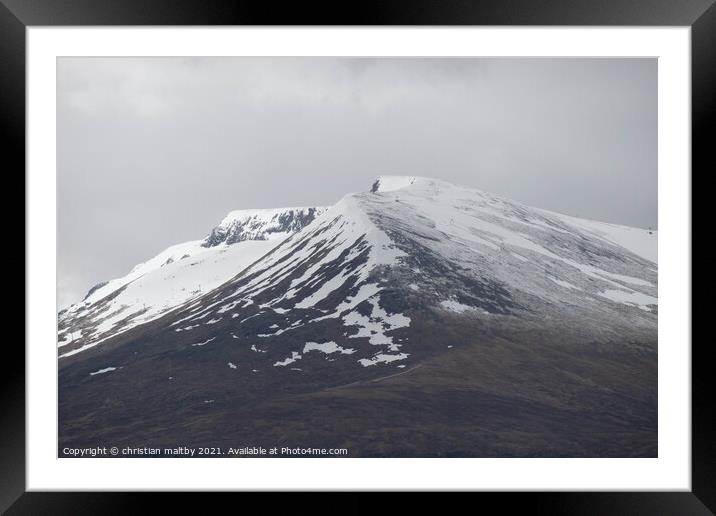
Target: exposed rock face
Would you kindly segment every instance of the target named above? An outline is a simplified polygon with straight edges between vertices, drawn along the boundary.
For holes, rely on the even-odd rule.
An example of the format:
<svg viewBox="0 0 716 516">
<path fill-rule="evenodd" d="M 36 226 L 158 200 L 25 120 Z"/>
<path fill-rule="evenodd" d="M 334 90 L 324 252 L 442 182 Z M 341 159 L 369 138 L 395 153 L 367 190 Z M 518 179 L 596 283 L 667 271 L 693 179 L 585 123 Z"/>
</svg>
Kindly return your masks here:
<svg viewBox="0 0 716 516">
<path fill-rule="evenodd" d="M 212 231 L 202 244 L 203 247 L 213 247 L 223 244 L 232 244 L 247 240 L 267 240 L 275 238 L 282 238 L 299 231 L 313 221 L 313 220 L 327 208 L 312 207 L 308 208 L 293 208 L 269 210 L 241 210 L 232 212 L 216 227 Z"/>
</svg>

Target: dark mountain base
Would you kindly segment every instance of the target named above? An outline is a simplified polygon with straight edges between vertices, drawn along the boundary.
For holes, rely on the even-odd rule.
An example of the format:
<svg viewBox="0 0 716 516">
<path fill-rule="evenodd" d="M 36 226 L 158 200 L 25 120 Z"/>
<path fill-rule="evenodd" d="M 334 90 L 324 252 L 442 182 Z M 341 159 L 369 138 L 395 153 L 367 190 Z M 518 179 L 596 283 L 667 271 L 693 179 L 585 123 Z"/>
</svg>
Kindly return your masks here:
<svg viewBox="0 0 716 516">
<path fill-rule="evenodd" d="M 242 377 L 229 368 L 209 378 L 201 374 L 207 364 L 198 363 L 194 374 L 189 363 L 180 372 L 171 360 L 138 360 L 110 374 L 80 382 L 65 381 L 72 376 L 72 365 L 60 371 L 59 424 L 59 449 L 72 448 L 104 446 L 170 448 L 180 446 L 221 448 L 223 457 L 230 447 L 347 448 L 347 457 L 657 457 L 657 365 L 656 342 L 602 344 L 565 342 L 563 335 L 513 333 L 509 336 L 489 337 L 457 324 L 439 336 L 427 333 L 422 340 L 426 348 L 445 349 L 417 361 L 407 361 L 404 370 L 392 364 L 364 368 L 361 379 L 342 386 L 338 377 L 324 379 L 324 384 L 302 380 L 302 371 L 269 371 L 277 375 L 295 374 L 295 381 L 281 381 L 281 388 L 253 389 Z M 126 382 L 125 371 L 129 369 L 136 382 Z M 296 366 L 311 367 L 307 358 Z M 167 380 L 173 374 L 182 381 Z"/>
</svg>

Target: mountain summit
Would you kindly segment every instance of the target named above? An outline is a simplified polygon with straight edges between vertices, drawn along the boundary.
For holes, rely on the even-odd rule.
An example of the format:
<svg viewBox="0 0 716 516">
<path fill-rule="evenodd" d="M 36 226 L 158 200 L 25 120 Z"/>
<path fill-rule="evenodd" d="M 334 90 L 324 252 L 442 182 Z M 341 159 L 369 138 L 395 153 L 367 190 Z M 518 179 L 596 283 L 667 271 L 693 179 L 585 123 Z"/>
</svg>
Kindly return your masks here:
<svg viewBox="0 0 716 516">
<path fill-rule="evenodd" d="M 249 240 L 268 240 L 281 239 L 289 236 L 311 223 L 316 216 L 323 212 L 325 208 L 309 207 L 311 208 L 291 208 L 252 210 L 239 210 L 229 213 L 202 243 L 202 247 L 213 247 L 223 244 L 228 245 Z"/>
<path fill-rule="evenodd" d="M 223 442 L 353 443 L 354 456 L 524 455 L 579 456 L 651 455 L 656 449 L 657 233 L 580 219 L 533 208 L 484 192 L 434 179 L 410 176 L 381 176 L 365 193 L 349 194 L 331 207 L 230 214 L 197 248 L 230 252 L 231 246 L 252 244 L 251 252 L 242 249 L 224 260 L 204 258 L 201 279 L 226 266 L 222 281 L 204 282 L 204 289 L 142 320 L 123 315 L 141 309 L 122 293 L 105 295 L 103 304 L 129 306 L 117 319 L 93 315 L 95 340 L 67 344 L 67 333 L 85 333 L 80 317 L 62 319 L 60 358 L 61 419 L 72 429 L 61 435 L 64 442 L 103 441 L 113 421 L 142 417 L 147 421 L 139 430 L 144 441 L 167 442 L 189 438 L 198 426 L 207 435 L 216 424 Z M 185 252 L 183 248 L 153 259 L 156 264 Z M 445 442 L 427 444 L 436 431 Z M 107 396 L 114 400 L 111 410 L 101 408 Z M 162 280 L 173 284 L 175 272 Z M 189 256 L 189 262 L 198 261 L 203 255 Z"/>
</svg>

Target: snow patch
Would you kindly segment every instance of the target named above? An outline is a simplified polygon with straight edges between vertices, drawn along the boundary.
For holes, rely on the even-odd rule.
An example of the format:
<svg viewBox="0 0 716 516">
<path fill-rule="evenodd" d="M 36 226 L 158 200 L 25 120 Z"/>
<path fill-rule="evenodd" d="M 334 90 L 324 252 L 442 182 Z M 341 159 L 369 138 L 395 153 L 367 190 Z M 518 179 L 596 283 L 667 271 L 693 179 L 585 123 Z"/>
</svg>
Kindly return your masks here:
<svg viewBox="0 0 716 516">
<path fill-rule="evenodd" d="M 358 326 L 358 332 L 348 338 L 369 338 L 369 343 L 373 345 L 386 345 L 390 351 L 397 351 L 401 345 L 393 343 L 392 337 L 386 335 L 386 332 L 409 326 L 411 321 L 409 317 L 399 313 L 388 315 L 386 311 L 379 306 L 377 295 L 367 300 L 372 306 L 371 316 L 365 316 L 356 311 L 352 311 L 343 317 L 344 326 Z"/>
<path fill-rule="evenodd" d="M 643 293 L 634 291 L 628 292 L 621 290 L 607 290 L 598 294 L 598 295 L 619 303 L 636 306 L 643 310 L 649 310 L 649 305 L 658 305 L 658 299 Z"/>
<path fill-rule="evenodd" d="M 274 367 L 283 367 L 292 363 L 296 362 L 296 361 L 301 359 L 303 357 L 297 352 L 293 351 L 291 356 L 286 358 L 282 361 L 278 361 L 274 363 Z"/>
<path fill-rule="evenodd" d="M 363 367 L 367 367 L 375 365 L 381 363 L 389 363 L 394 361 L 403 360 L 407 358 L 410 355 L 406 353 L 400 353 L 396 355 L 384 354 L 378 354 L 374 356 L 369 359 L 363 359 L 357 360 Z"/>
<path fill-rule="evenodd" d="M 305 354 L 311 351 L 320 351 L 326 354 L 336 353 L 337 352 L 341 354 L 352 354 L 357 350 L 350 348 L 344 348 L 338 345 L 332 341 L 323 343 L 307 342 L 303 349 L 303 353 Z"/>
<path fill-rule="evenodd" d="M 117 369 L 116 367 L 107 367 L 94 372 L 89 373 L 90 376 L 101 374 L 105 374 L 105 373 L 113 371 Z"/>
<path fill-rule="evenodd" d="M 448 300 L 440 301 L 440 306 L 445 309 L 457 313 L 463 313 L 467 311 L 475 310 L 475 308 L 471 306 L 463 304 L 453 299 Z"/>
<path fill-rule="evenodd" d="M 212 341 L 215 340 L 216 337 L 212 337 L 207 340 L 200 343 L 196 343 L 190 345 L 193 347 L 200 346 L 203 346 Z"/>
</svg>

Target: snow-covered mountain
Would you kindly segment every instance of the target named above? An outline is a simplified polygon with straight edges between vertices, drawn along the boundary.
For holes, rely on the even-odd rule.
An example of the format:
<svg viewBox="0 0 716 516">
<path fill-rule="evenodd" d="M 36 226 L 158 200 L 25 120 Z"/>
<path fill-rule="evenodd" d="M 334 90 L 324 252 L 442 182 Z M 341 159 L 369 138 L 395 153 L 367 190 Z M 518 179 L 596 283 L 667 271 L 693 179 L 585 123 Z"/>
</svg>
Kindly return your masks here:
<svg viewBox="0 0 716 516">
<path fill-rule="evenodd" d="M 509 317 L 554 316 L 555 307 L 578 318 L 601 314 L 599 326 L 626 328 L 654 328 L 657 308 L 656 234 L 643 230 L 585 221 L 534 209 L 482 192 L 427 178 L 380 178 L 370 193 L 348 195 L 299 232 L 282 242 L 272 253 L 248 267 L 239 277 L 181 309 L 172 325 L 175 332 L 197 333 L 197 329 L 210 327 L 211 337 L 218 337 L 229 330 L 268 346 L 269 339 L 305 328 L 330 336 L 325 342 L 337 342 L 351 354 L 343 358 L 365 366 L 408 361 L 413 354 L 405 332 L 416 312 L 425 310 L 449 312 L 487 321 Z M 279 348 L 293 362 L 301 357 L 306 343 L 289 337 Z M 327 325 L 336 322 L 343 328 L 336 334 Z M 246 332 L 248 318 L 254 331 Z"/>
<path fill-rule="evenodd" d="M 321 207 L 243 210 L 230 212 L 204 239 L 174 245 L 145 262 L 137 265 L 125 276 L 92 287 L 82 302 L 71 306 L 59 313 L 59 340 L 60 356 L 93 346 L 108 338 L 135 326 L 152 320 L 185 302 L 217 287 L 278 245 L 281 241 L 308 224 L 326 209 Z"/>
<path fill-rule="evenodd" d="M 72 401 L 111 392 L 126 392 L 126 410 L 136 410 L 126 383 L 158 397 L 145 401 L 160 421 L 167 398 L 175 401 L 173 410 L 186 410 L 188 421 L 203 403 L 219 403 L 214 416 L 232 425 L 233 418 L 247 417 L 238 406 L 264 407 L 269 420 L 294 402 L 284 396 L 307 396 L 356 410 L 352 396 L 393 385 L 385 395 L 399 400 L 408 390 L 423 400 L 426 392 L 439 391 L 477 418 L 481 412 L 453 392 L 473 389 L 480 400 L 509 398 L 513 404 L 539 403 L 552 417 L 591 421 L 600 428 L 613 416 L 627 427 L 637 421 L 649 439 L 647 455 L 651 453 L 655 428 L 655 375 L 658 308 L 657 232 L 584 220 L 529 207 L 488 193 L 425 177 L 380 177 L 366 192 L 347 195 L 330 208 L 270 216 L 279 226 L 256 224 L 253 214 L 236 211 L 182 259 L 185 247 L 157 256 L 142 281 L 118 282 L 112 294 L 92 292 L 86 314 L 99 323 L 91 340 L 68 345 L 66 333 L 80 330 L 81 317 L 63 315 L 60 354 L 60 383 L 65 386 L 64 420 L 77 423 L 89 407 Z M 154 314 L 151 323 L 124 315 L 97 317 L 104 305 L 127 306 L 127 313 L 141 312 L 130 296 L 150 280 L 173 285 L 174 277 L 187 277 L 189 264 L 202 260 L 202 272 L 186 284 L 202 281 L 202 291 L 170 303 L 172 309 Z M 247 427 L 235 434 L 252 440 L 271 431 Z M 296 440 L 309 417 L 304 413 L 290 439 Z M 223 267 L 219 280 L 206 279 Z M 79 430 L 69 440 L 88 437 Z"/>
<path fill-rule="evenodd" d="M 255 210 L 239 210 L 230 212 L 211 232 L 204 240 L 201 245 L 206 248 L 232 244 L 244 241 L 279 240 L 291 235 L 312 222 L 314 218 L 327 209 L 322 207 L 289 208 Z"/>
</svg>

